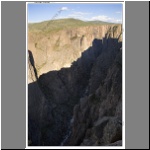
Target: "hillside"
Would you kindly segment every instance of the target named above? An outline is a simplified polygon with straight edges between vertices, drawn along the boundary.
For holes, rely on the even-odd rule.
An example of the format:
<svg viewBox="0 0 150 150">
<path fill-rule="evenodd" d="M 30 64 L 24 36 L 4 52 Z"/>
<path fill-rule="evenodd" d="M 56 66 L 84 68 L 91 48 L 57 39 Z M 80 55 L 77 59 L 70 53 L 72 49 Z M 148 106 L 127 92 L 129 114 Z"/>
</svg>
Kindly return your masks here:
<svg viewBox="0 0 150 150">
<path fill-rule="evenodd" d="M 86 22 L 84 21 L 71 18 L 67 19 L 62 19 L 54 20 L 46 21 L 38 23 L 29 23 L 28 26 L 29 31 L 35 31 L 50 32 L 56 31 L 68 28 L 71 28 L 72 29 L 76 27 L 91 26 L 91 25 L 93 26 L 97 25 L 112 24 L 110 23 L 109 23 L 101 21 L 86 21 Z"/>
<path fill-rule="evenodd" d="M 28 116 L 28 138 L 31 146 L 91 146 L 122 145 L 122 26 L 118 24 L 108 24 L 100 22 L 84 22 L 73 19 L 66 20 L 56 20 L 53 26 L 51 21 L 34 24 L 29 24 L 28 37 Z"/>
</svg>

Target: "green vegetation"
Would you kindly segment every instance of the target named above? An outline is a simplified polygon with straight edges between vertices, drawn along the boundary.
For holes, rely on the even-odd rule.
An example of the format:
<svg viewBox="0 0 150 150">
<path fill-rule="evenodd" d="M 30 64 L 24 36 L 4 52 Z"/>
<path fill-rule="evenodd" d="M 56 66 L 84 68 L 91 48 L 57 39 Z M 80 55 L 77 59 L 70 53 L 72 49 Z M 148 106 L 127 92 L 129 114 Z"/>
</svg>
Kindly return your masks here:
<svg viewBox="0 0 150 150">
<path fill-rule="evenodd" d="M 53 31 L 56 32 L 63 29 L 67 29 L 85 26 L 89 26 L 94 25 L 92 26 L 98 25 L 111 24 L 113 23 L 109 23 L 100 21 L 83 21 L 71 18 L 67 19 L 63 19 L 55 20 L 46 21 L 38 23 L 29 23 L 28 26 L 29 31 L 36 32 L 41 32 L 41 31 L 46 33 L 53 32 Z"/>
</svg>

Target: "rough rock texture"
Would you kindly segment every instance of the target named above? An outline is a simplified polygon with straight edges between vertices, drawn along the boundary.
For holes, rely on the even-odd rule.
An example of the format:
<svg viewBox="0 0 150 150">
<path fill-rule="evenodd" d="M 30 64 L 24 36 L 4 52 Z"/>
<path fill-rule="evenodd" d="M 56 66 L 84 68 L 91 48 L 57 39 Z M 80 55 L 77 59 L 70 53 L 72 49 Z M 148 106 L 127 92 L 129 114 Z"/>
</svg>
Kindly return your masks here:
<svg viewBox="0 0 150 150">
<path fill-rule="evenodd" d="M 70 67 L 71 63 L 75 61 L 80 57 L 81 57 L 82 52 L 86 50 L 91 46 L 92 46 L 92 41 L 95 39 L 100 39 L 104 38 L 105 34 L 108 33 L 110 37 L 114 38 L 119 37 L 119 41 L 123 40 L 122 39 L 121 34 L 120 35 L 122 29 L 121 25 L 104 25 L 98 26 L 91 26 L 79 27 L 71 29 L 64 29 L 53 33 L 49 33 L 41 32 L 42 33 L 33 32 L 29 31 L 28 36 L 28 48 L 32 51 L 35 61 L 35 65 L 37 69 L 38 73 L 38 75 L 40 75 L 49 71 L 55 70 L 59 70 L 64 67 L 66 68 Z"/>
<path fill-rule="evenodd" d="M 113 48 L 109 49 L 109 51 L 105 50 L 98 58 L 92 69 L 88 87 L 87 91 L 87 96 L 81 98 L 79 103 L 74 107 L 74 112 L 73 119 L 74 121 L 72 125 L 72 133 L 67 144 L 72 145 L 90 145 L 105 145 L 122 139 L 122 85 L 121 52 L 118 46 L 118 52 L 116 51 L 113 57 Z"/>
<path fill-rule="evenodd" d="M 120 141 L 117 141 L 106 146 L 122 146 L 122 140 L 118 140 Z"/>
<path fill-rule="evenodd" d="M 34 35 L 29 35 L 29 46 L 31 50 L 29 56 L 29 62 L 28 73 L 29 77 L 28 92 L 28 138 L 30 142 L 30 145 L 41 145 L 48 146 L 69 145 L 92 146 L 109 145 L 121 140 L 122 140 L 122 50 L 121 25 L 104 25 L 106 26 L 86 27 L 79 28 L 72 30 L 61 30 L 54 34 L 49 35 L 49 39 L 48 41 L 47 36 L 39 35 L 35 37 Z M 40 44 L 45 46 L 48 50 L 41 49 L 39 48 Z M 58 41 L 58 47 L 54 48 L 57 41 Z M 116 144 L 121 145 L 121 142 L 120 142 Z M 68 68 L 61 68 L 66 66 Z M 37 40 L 36 44 L 33 43 Z"/>
</svg>

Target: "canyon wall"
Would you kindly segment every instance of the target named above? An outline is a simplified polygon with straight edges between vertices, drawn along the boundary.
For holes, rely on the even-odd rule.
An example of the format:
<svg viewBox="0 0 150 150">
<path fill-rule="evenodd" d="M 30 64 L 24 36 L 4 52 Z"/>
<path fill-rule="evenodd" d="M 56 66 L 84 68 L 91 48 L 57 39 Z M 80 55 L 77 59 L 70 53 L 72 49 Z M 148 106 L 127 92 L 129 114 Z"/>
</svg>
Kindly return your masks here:
<svg viewBox="0 0 150 150">
<path fill-rule="evenodd" d="M 119 41 L 122 41 L 122 36 L 121 34 L 122 30 L 122 26 L 120 25 L 99 25 L 95 26 L 75 27 L 72 29 L 65 29 L 58 31 L 60 30 L 51 33 L 47 32 L 43 32 L 37 33 L 39 32 L 33 32 L 29 31 L 28 34 L 28 49 L 32 51 L 35 61 L 35 67 L 37 68 L 38 74 L 39 75 L 40 75 L 49 71 L 55 70 L 59 70 L 62 68 L 66 68 L 70 67 L 71 63 L 75 61 L 80 57 L 81 57 L 81 54 L 91 46 L 94 39 L 103 39 L 107 32 L 107 36 L 111 37 L 112 38 L 119 38 Z"/>
<path fill-rule="evenodd" d="M 96 146 L 107 145 L 122 145 L 122 25 L 99 25 L 95 26 L 80 27 L 72 29 L 66 29 L 53 33 L 44 35 L 44 34 L 29 33 L 28 44 L 29 51 L 28 74 L 28 138 L 30 142 L 30 145 L 55 146 L 64 145 L 79 146 L 98 145 Z"/>
</svg>

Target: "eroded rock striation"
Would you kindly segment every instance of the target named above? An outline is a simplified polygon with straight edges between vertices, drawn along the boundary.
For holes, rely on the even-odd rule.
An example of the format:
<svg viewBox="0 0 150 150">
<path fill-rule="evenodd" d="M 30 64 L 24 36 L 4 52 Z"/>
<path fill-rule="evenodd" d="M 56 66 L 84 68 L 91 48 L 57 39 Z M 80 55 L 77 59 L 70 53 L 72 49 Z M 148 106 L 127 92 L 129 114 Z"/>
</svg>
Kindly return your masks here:
<svg viewBox="0 0 150 150">
<path fill-rule="evenodd" d="M 28 138 L 30 142 L 30 145 L 53 146 L 65 145 L 78 146 L 91 146 L 114 145 L 121 145 L 122 141 L 122 29 L 121 25 L 98 25 L 96 26 L 89 26 L 74 28 L 73 30 L 69 29 L 64 29 L 46 36 L 40 35 L 34 36 L 35 33 L 29 35 L 29 58 L 28 77 L 29 81 L 28 88 Z M 43 47 L 40 50 L 39 46 Z M 43 46 L 47 47 L 45 50 Z"/>
</svg>

